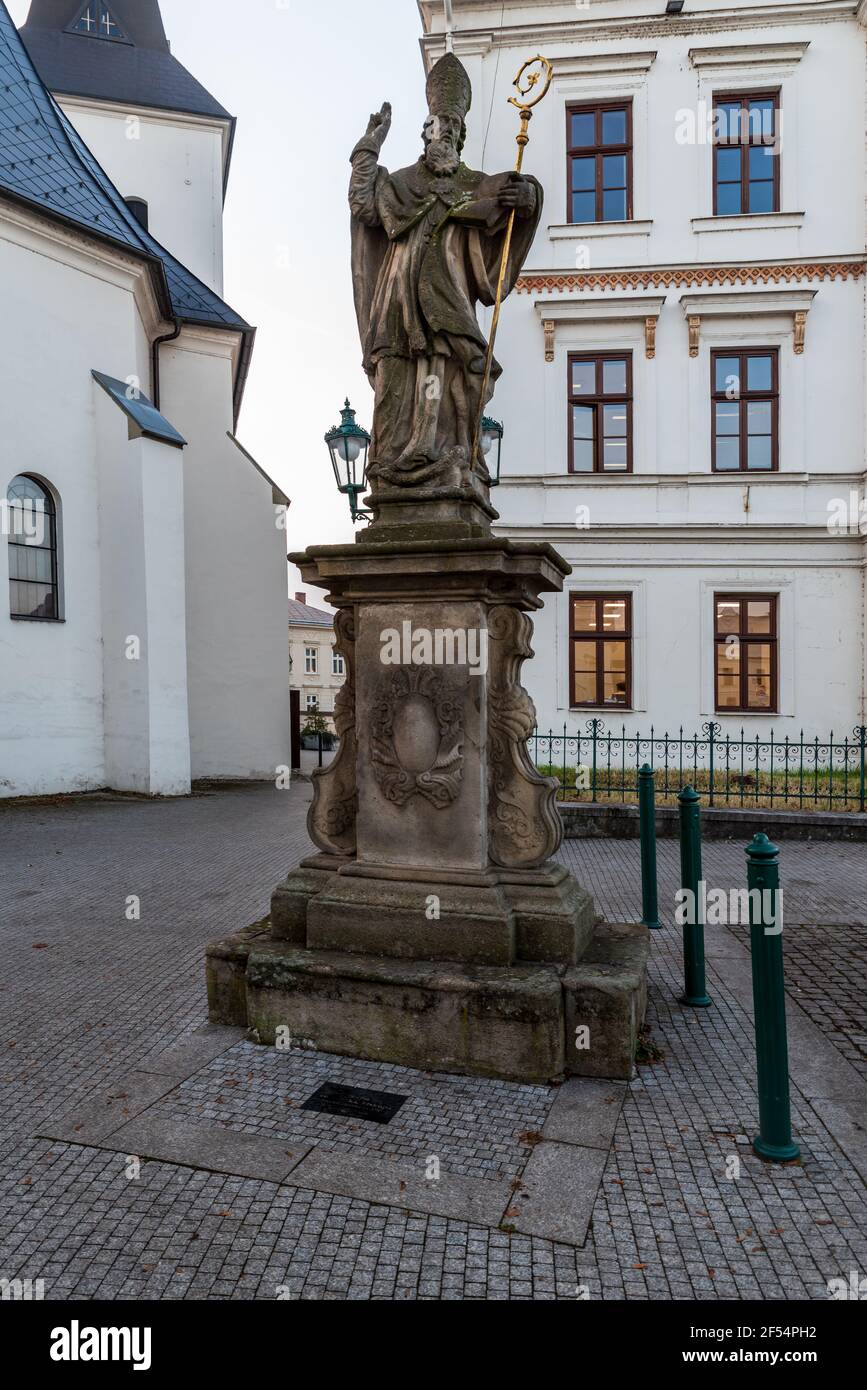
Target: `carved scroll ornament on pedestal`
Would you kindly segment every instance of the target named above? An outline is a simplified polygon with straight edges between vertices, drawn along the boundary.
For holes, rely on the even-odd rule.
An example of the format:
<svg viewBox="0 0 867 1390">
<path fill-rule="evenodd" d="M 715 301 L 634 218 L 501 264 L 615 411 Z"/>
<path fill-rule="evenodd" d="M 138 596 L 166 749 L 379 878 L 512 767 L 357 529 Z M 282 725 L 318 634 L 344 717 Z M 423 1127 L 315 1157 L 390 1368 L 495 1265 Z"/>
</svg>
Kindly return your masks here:
<svg viewBox="0 0 867 1390">
<path fill-rule="evenodd" d="M 548 861 L 561 845 L 564 832 L 556 804 L 557 780 L 539 775 L 530 759 L 526 743 L 537 721 L 533 701 L 519 683 L 522 663 L 534 654 L 530 644 L 533 628 L 530 618 L 516 608 L 501 606 L 489 612 L 488 758 L 489 762 L 489 843 L 491 860 L 500 867 L 531 869 Z"/>
</svg>

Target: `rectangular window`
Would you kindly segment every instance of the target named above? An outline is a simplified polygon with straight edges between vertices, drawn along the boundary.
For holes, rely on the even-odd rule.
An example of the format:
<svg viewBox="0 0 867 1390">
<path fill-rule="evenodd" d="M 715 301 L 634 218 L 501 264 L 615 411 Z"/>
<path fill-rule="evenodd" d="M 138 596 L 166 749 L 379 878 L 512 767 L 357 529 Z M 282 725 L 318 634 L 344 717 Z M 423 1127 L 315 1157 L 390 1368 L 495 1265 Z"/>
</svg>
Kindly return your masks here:
<svg viewBox="0 0 867 1390">
<path fill-rule="evenodd" d="M 345 677 L 345 662 L 343 656 L 336 652 L 332 653 L 332 675 L 336 677 Z"/>
<path fill-rule="evenodd" d="M 632 471 L 632 353 L 613 354 L 570 354 L 568 359 L 569 381 L 569 471 L 575 473 L 607 472 L 626 473 Z"/>
<path fill-rule="evenodd" d="M 567 110 L 567 162 L 568 176 L 567 199 L 568 219 L 570 223 L 623 221 L 632 219 L 632 104 L 628 101 L 593 105 L 568 105 Z"/>
<path fill-rule="evenodd" d="M 776 349 L 714 350 L 711 355 L 712 387 L 712 468 L 718 472 L 751 471 L 776 471 L 779 466 L 779 355 Z"/>
<path fill-rule="evenodd" d="M 777 595 L 716 595 L 715 600 L 715 661 L 716 709 L 718 713 L 749 712 L 776 712 L 778 708 L 778 638 Z"/>
<path fill-rule="evenodd" d="M 305 670 L 306 674 L 318 674 L 318 649 L 309 647 L 305 649 Z"/>
<path fill-rule="evenodd" d="M 306 706 L 308 713 L 318 712 L 319 706 L 319 697 L 316 695 L 308 695 L 306 698 Z"/>
<path fill-rule="evenodd" d="M 45 488 L 27 475 L 18 475 L 10 484 L 0 514 L 4 522 L 3 531 L 9 530 L 8 551 L 10 589 L 10 617 L 37 621 L 56 621 L 59 616 L 56 513 L 52 499 Z"/>
<path fill-rule="evenodd" d="M 714 215 L 733 215 L 777 212 L 780 207 L 779 124 L 779 91 L 714 97 Z"/>
<path fill-rule="evenodd" d="M 630 595 L 606 595 L 572 594 L 571 599 L 570 619 L 571 685 L 571 707 L 632 708 L 632 601 Z"/>
</svg>

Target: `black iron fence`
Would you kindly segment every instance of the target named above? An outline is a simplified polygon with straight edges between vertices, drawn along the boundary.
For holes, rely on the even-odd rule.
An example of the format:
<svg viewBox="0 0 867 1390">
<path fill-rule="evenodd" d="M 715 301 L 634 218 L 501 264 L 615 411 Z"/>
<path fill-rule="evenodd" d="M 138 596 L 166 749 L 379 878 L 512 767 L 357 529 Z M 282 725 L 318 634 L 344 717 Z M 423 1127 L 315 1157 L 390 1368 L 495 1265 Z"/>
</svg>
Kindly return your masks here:
<svg viewBox="0 0 867 1390">
<path fill-rule="evenodd" d="M 772 729 L 766 737 L 724 734 L 721 725 L 713 721 L 703 724 L 701 734 L 659 734 L 652 725 L 646 733 L 608 730 L 603 719 L 589 719 L 583 732 L 572 733 L 565 724 L 561 733 L 535 731 L 529 741 L 530 755 L 539 770 L 558 779 L 562 800 L 589 802 L 631 802 L 638 800 L 638 771 L 645 763 L 654 768 L 658 800 L 674 802 L 684 785 L 692 785 L 707 806 L 780 807 L 785 809 L 867 811 L 867 726 L 856 726 L 850 736 L 806 736 L 776 738 Z"/>
</svg>

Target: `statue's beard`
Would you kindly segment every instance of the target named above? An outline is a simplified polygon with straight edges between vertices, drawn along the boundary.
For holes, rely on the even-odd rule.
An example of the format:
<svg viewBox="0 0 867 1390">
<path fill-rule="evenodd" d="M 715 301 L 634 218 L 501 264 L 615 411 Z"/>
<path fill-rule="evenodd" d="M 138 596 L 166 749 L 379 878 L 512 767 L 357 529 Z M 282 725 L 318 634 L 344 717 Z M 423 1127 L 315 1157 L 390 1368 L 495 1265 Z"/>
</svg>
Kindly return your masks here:
<svg viewBox="0 0 867 1390">
<path fill-rule="evenodd" d="M 425 161 L 428 168 L 435 174 L 452 174 L 456 172 L 460 163 L 460 156 L 452 144 L 446 140 L 433 140 L 428 144 L 425 154 Z"/>
</svg>

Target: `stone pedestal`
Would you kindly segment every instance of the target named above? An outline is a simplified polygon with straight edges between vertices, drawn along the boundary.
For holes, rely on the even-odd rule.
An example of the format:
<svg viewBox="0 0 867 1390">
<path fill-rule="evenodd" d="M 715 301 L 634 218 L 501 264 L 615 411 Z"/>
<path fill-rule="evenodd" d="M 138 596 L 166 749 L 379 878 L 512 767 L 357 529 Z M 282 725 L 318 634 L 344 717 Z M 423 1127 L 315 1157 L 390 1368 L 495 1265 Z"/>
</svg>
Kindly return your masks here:
<svg viewBox="0 0 867 1390">
<path fill-rule="evenodd" d="M 541 606 L 540 595 L 561 589 L 568 567 L 550 546 L 491 537 L 489 505 L 462 494 L 460 504 L 446 493 L 431 499 L 424 526 L 402 498 L 381 498 L 375 523 L 356 546 L 320 547 L 294 557 L 307 583 L 325 589 L 338 610 L 335 635 L 348 672 L 334 712 L 341 748 L 331 767 L 316 774 L 308 831 L 318 851 L 274 891 L 269 933 L 245 933 L 208 951 L 212 1019 L 245 1023 L 270 1043 L 281 1026 L 325 1051 L 448 1071 L 539 1082 L 570 1074 L 629 1077 L 645 1001 L 646 932 L 598 927 L 592 897 L 553 858 L 563 839 L 554 781 L 538 774 L 525 745 L 536 721 L 532 702 L 520 683 L 521 664 L 532 654 L 529 612 Z"/>
</svg>

